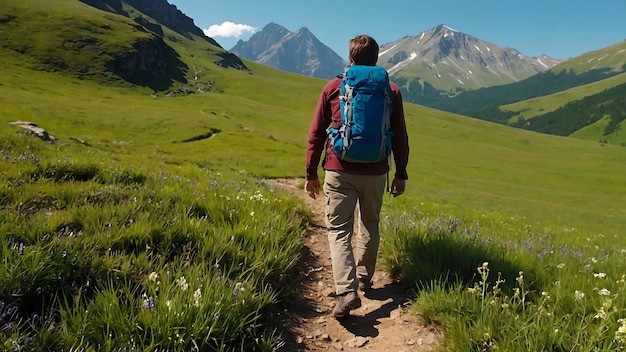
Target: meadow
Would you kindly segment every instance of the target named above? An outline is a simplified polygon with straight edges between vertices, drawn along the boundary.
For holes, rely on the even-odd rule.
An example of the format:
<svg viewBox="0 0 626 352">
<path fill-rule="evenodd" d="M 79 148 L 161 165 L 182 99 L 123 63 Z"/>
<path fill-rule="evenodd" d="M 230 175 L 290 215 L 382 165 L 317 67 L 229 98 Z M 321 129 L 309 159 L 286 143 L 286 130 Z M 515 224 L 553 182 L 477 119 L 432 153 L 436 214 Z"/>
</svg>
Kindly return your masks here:
<svg viewBox="0 0 626 352">
<path fill-rule="evenodd" d="M 511 104 L 503 105 L 500 110 L 511 112 L 515 112 L 519 113 L 509 119 L 509 122 L 513 122 L 518 119 L 528 120 L 543 113 L 551 112 L 566 104 L 583 96 L 590 96 L 626 82 L 626 74 L 619 74 L 596 83 L 584 85 L 579 87 L 571 88 L 562 92 L 556 93 L 541 97 L 522 101 Z"/>
<path fill-rule="evenodd" d="M 212 81 L 210 91 L 180 94 L 190 87 L 174 87 L 168 93 L 122 84 L 103 84 L 93 80 L 37 70 L 13 55 L 0 56 L 0 179 L 0 323 L 1 349 L 12 351 L 189 351 L 280 350 L 284 343 L 276 316 L 289 303 L 302 236 L 311 214 L 302 200 L 264 183 L 265 178 L 303 177 L 306 136 L 318 94 L 325 81 L 281 72 L 246 61 L 250 72 L 205 65 L 200 51 L 171 42 L 204 82 Z M 626 148 L 583 140 L 543 135 L 408 104 L 405 106 L 411 150 L 407 193 L 399 198 L 384 198 L 381 264 L 407 288 L 415 310 L 425 321 L 442 326 L 447 351 L 613 351 L 623 349 L 626 338 L 625 256 L 626 202 Z M 28 135 L 8 123 L 19 120 L 34 121 L 57 139 L 53 144 Z"/>
</svg>

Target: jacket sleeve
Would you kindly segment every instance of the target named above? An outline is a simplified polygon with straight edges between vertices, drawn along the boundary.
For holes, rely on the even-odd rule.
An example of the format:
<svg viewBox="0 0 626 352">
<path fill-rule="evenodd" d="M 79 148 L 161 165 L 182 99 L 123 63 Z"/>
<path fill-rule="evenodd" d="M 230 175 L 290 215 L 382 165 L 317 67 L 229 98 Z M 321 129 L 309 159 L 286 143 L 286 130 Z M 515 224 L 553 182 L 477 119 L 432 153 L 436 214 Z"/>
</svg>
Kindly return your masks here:
<svg viewBox="0 0 626 352">
<path fill-rule="evenodd" d="M 331 109 L 331 105 L 329 101 L 329 84 L 322 91 L 318 99 L 317 105 L 313 116 L 308 135 L 308 141 L 306 153 L 306 180 L 313 180 L 318 179 L 317 170 L 326 144 L 327 136 L 327 129 L 331 122 L 332 113 Z"/>
<path fill-rule="evenodd" d="M 392 83 L 392 89 L 394 92 L 393 110 L 391 120 L 391 129 L 393 133 L 392 142 L 392 149 L 395 166 L 395 177 L 404 180 L 408 179 L 407 168 L 409 153 L 409 142 L 404 113 L 402 96 L 398 86 Z"/>
</svg>

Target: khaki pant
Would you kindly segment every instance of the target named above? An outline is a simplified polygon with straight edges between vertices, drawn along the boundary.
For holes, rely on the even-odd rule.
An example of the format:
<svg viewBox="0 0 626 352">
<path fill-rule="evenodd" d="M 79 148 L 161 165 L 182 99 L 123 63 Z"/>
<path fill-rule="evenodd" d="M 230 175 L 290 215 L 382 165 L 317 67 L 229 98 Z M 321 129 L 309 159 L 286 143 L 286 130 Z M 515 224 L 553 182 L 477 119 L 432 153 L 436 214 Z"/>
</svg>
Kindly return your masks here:
<svg viewBox="0 0 626 352">
<path fill-rule="evenodd" d="M 386 175 L 356 175 L 338 171 L 326 171 L 325 175 L 324 190 L 326 197 L 326 219 L 336 293 L 340 295 L 344 293 L 358 290 L 358 279 L 366 281 L 371 280 L 375 270 L 380 239 L 379 227 L 380 213 L 386 181 Z M 356 215 L 358 219 L 358 232 L 356 240 L 356 253 L 353 253 L 352 239 Z"/>
</svg>

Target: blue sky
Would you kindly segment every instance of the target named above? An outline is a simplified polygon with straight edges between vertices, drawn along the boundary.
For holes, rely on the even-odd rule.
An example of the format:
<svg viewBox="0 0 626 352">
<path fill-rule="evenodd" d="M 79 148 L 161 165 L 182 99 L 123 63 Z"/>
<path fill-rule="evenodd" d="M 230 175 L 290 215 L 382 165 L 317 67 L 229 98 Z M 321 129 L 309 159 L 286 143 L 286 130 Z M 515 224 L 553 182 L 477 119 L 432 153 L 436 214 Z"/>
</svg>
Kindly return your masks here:
<svg viewBox="0 0 626 352">
<path fill-rule="evenodd" d="M 202 29 L 226 49 L 231 49 L 239 39 L 247 40 L 252 34 L 271 22 L 281 25 L 291 31 L 306 27 L 321 41 L 346 59 L 348 40 L 358 34 L 368 34 L 375 38 L 380 45 L 408 36 L 414 36 L 439 24 L 445 24 L 454 29 L 500 46 L 514 48 L 526 55 L 535 56 L 546 54 L 554 58 L 569 58 L 626 40 L 626 0 L 450 0 L 446 1 L 390 0 L 333 1 L 279 0 L 167 0 L 188 16 Z"/>
</svg>

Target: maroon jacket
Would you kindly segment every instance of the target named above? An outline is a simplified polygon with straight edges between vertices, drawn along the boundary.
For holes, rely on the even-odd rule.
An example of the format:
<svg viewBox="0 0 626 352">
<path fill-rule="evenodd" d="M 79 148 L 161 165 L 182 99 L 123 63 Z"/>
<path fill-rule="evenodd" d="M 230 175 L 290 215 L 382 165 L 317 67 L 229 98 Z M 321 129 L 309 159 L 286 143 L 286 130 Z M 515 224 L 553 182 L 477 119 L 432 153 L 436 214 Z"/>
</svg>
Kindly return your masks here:
<svg viewBox="0 0 626 352">
<path fill-rule="evenodd" d="M 317 169 L 323 152 L 326 148 L 325 157 L 321 166 L 326 170 L 333 171 L 344 171 L 352 174 L 373 175 L 382 175 L 389 171 L 389 166 L 387 160 L 375 163 L 352 163 L 339 159 L 334 153 L 328 141 L 327 128 L 334 122 L 335 127 L 341 123 L 340 106 L 340 93 L 341 77 L 337 77 L 326 84 L 319 97 L 308 135 L 308 142 L 306 158 L 306 180 L 313 180 L 318 179 Z M 391 115 L 392 147 L 393 156 L 396 168 L 395 177 L 399 179 L 409 179 L 406 170 L 409 153 L 408 134 L 407 134 L 401 94 L 397 84 L 391 83 L 391 89 L 394 94 L 392 117 Z"/>
</svg>

